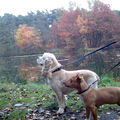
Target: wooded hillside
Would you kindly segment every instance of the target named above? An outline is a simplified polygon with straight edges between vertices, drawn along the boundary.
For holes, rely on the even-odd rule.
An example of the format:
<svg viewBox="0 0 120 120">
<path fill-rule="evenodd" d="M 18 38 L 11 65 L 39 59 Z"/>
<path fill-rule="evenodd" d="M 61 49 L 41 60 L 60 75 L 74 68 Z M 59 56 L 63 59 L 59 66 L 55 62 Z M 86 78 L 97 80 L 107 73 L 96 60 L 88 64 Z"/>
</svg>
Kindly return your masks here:
<svg viewBox="0 0 120 120">
<path fill-rule="evenodd" d="M 98 47 L 105 44 L 115 40 L 119 42 L 116 44 L 118 48 L 120 45 L 120 11 L 112 11 L 109 6 L 101 2 L 96 2 L 98 3 L 94 3 L 93 7 L 88 11 L 84 9 L 79 8 L 79 6 L 76 7 L 70 6 L 68 10 L 63 9 L 65 8 L 55 9 L 48 12 L 47 10 L 42 12 L 38 11 L 37 12 L 36 14 L 32 12 L 28 13 L 28 15 L 24 16 L 21 15 L 17 16 L 7 13 L 4 14 L 4 16 L 0 16 L 0 56 L 6 56 L 19 55 L 30 54 L 41 53 L 54 49 L 63 49 L 67 51 L 68 52 L 74 51 L 88 47 Z"/>
</svg>

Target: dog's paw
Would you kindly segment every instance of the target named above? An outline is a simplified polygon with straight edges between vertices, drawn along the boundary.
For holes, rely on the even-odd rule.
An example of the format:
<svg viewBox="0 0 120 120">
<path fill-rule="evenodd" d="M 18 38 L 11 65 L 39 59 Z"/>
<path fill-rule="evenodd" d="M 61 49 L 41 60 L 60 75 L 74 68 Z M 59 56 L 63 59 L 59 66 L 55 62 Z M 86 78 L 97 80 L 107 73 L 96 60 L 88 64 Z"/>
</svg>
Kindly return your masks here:
<svg viewBox="0 0 120 120">
<path fill-rule="evenodd" d="M 59 111 L 58 109 L 57 114 L 63 114 L 64 113 L 64 109 L 63 108 L 59 108 Z"/>
</svg>

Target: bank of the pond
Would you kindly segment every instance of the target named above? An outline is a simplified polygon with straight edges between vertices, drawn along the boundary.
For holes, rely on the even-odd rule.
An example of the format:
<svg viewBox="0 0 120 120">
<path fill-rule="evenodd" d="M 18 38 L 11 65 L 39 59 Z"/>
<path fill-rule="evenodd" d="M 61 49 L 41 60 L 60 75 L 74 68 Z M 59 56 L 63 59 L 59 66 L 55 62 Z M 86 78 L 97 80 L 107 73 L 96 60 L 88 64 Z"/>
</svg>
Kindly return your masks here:
<svg viewBox="0 0 120 120">
<path fill-rule="evenodd" d="M 85 110 L 83 106 L 80 101 L 79 96 L 74 93 L 72 93 L 68 94 L 68 98 L 67 105 L 66 109 L 65 114 L 61 115 L 56 115 L 56 111 L 58 110 L 58 106 L 56 97 L 49 85 L 45 84 L 38 84 L 31 82 L 28 83 L 24 85 L 23 84 L 5 83 L 0 83 L 0 119 L 9 119 L 7 120 L 16 119 L 14 120 L 21 119 L 46 119 L 46 120 L 51 118 L 52 119 L 84 119 L 85 117 Z M 98 116 L 101 118 L 106 116 L 111 117 L 109 116 L 114 114 L 114 117 L 116 120 L 120 113 L 120 107 L 119 107 L 116 105 L 106 105 L 101 109 L 100 107 L 98 110 Z M 116 81 L 108 77 L 104 77 L 99 84 L 99 87 L 113 86 L 117 86 L 120 87 L 120 82 L 118 81 Z"/>
</svg>

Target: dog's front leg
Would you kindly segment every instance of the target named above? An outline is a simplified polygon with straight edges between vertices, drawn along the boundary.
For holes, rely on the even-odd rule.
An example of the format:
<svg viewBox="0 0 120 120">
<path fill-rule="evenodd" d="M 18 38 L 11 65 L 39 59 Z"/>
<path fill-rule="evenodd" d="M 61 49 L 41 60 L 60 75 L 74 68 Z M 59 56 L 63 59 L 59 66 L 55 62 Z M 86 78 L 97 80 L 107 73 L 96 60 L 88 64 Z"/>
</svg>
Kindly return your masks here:
<svg viewBox="0 0 120 120">
<path fill-rule="evenodd" d="M 81 95 L 79 95 L 80 98 L 83 105 L 84 105 L 84 101 Z"/>
<path fill-rule="evenodd" d="M 58 109 L 57 114 L 63 114 L 64 113 L 65 103 L 65 96 L 60 92 L 56 94 L 59 106 L 59 111 Z"/>
<path fill-rule="evenodd" d="M 90 111 L 88 107 L 86 107 L 86 120 L 90 120 Z"/>
<path fill-rule="evenodd" d="M 94 107 L 92 109 L 91 107 L 92 117 L 93 115 L 93 120 L 98 120 L 97 115 L 97 109 L 98 108 Z"/>
</svg>

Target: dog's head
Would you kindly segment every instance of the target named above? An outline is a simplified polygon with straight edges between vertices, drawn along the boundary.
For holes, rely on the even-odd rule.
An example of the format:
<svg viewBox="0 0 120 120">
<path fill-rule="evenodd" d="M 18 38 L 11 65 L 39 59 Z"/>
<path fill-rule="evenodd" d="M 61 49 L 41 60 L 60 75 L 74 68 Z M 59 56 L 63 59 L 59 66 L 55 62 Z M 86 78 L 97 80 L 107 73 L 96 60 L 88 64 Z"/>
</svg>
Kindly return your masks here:
<svg viewBox="0 0 120 120">
<path fill-rule="evenodd" d="M 77 75 L 72 77 L 71 79 L 66 81 L 67 82 L 63 82 L 63 83 L 66 87 L 75 88 L 77 89 L 80 88 L 80 84 L 81 84 L 83 78 L 83 74 L 79 74 L 79 72 Z"/>
<path fill-rule="evenodd" d="M 44 66 L 44 67 L 49 65 L 49 66 L 54 64 L 55 65 L 53 66 L 58 65 L 60 66 L 60 65 L 57 60 L 55 56 L 53 55 L 55 54 L 49 53 L 44 53 L 43 56 L 38 57 L 37 62 L 39 65 Z"/>
<path fill-rule="evenodd" d="M 53 58 L 54 58 L 53 54 L 49 53 L 44 53 L 43 56 L 39 56 L 37 59 L 37 63 L 42 66 L 44 66 L 48 64 L 52 64 L 53 62 Z"/>
<path fill-rule="evenodd" d="M 39 65 L 43 66 L 43 61 L 44 63 L 43 58 L 44 57 L 39 57 L 38 55 L 37 62 Z"/>
</svg>

